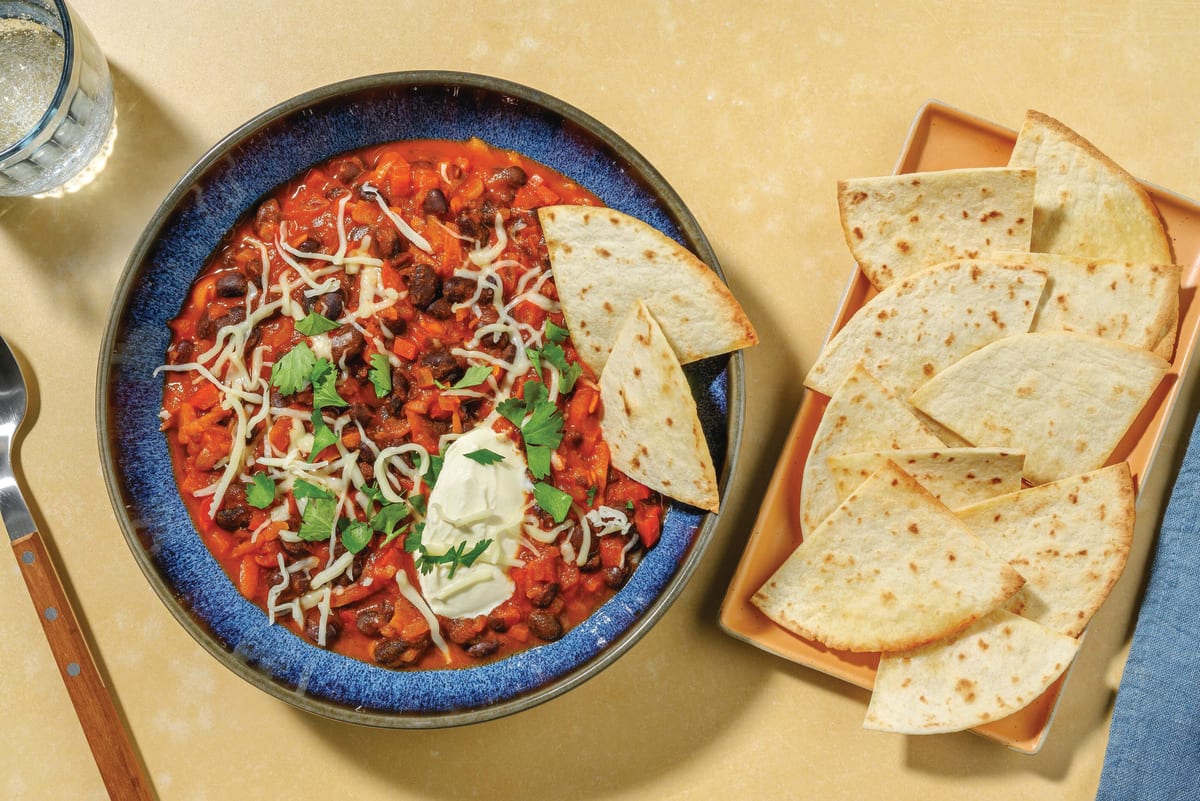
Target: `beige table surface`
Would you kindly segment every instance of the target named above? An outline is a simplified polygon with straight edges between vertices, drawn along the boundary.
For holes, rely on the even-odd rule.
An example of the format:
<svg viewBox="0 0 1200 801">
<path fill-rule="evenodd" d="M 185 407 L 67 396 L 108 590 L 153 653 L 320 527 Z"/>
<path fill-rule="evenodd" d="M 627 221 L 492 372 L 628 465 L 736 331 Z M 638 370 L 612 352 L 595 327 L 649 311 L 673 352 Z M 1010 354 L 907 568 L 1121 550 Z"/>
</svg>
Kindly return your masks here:
<svg viewBox="0 0 1200 801">
<path fill-rule="evenodd" d="M 716 626 L 718 608 L 801 394 L 800 380 L 815 356 L 852 266 L 837 223 L 834 190 L 837 178 L 890 173 L 914 113 L 932 97 L 1014 128 L 1030 106 L 1068 122 L 1137 175 L 1191 197 L 1200 197 L 1200 68 L 1194 4 L 1125 2 L 715 3 L 562 2 L 174 2 L 79 0 L 78 6 L 108 54 L 115 78 L 120 133 L 110 165 L 93 186 L 63 200 L 0 200 L 0 329 L 31 367 L 41 398 L 22 452 L 25 479 L 161 798 L 632 799 L 774 798 L 1085 799 L 1095 793 L 1110 719 L 1113 673 L 1132 626 L 1156 519 L 1180 452 L 1173 440 L 1161 455 L 1167 466 L 1144 491 L 1138 539 L 1127 574 L 1091 629 L 1065 692 L 1048 744 L 1037 757 L 1018 755 L 968 733 L 911 739 L 861 729 L 867 694 L 731 639 Z M 373 730 L 318 719 L 263 694 L 222 667 L 181 630 L 141 577 L 110 509 L 96 446 L 93 376 L 113 289 L 138 234 L 179 176 L 219 138 L 259 111 L 312 87 L 362 74 L 429 67 L 487 73 L 536 87 L 577 106 L 611 126 L 659 168 L 695 212 L 764 342 L 746 355 L 748 402 L 743 455 L 715 539 L 686 591 L 657 626 L 615 665 L 564 697 L 509 718 L 461 729 L 416 732 Z M 92 799 L 104 791 L 13 561 L 0 556 L 0 799 Z"/>
</svg>

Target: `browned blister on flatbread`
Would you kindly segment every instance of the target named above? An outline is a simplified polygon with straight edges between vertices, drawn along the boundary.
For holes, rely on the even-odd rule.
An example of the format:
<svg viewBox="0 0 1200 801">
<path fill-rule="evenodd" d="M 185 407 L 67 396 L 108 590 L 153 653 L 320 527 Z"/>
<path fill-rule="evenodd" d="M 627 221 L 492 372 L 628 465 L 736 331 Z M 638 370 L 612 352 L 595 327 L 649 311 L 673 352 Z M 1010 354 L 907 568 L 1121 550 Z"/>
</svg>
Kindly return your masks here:
<svg viewBox="0 0 1200 801">
<path fill-rule="evenodd" d="M 1133 539 L 1136 497 L 1128 463 L 1124 463 L 981 502 L 957 511 L 960 518 L 996 555 L 1006 559 L 1026 580 L 1020 613 L 1056 631 L 1074 637 L 1080 636 L 1123 572 Z"/>
<path fill-rule="evenodd" d="M 667 339 L 644 303 L 637 300 L 614 341 L 608 364 L 600 379 L 601 398 L 604 410 L 602 424 L 613 466 L 635 479 L 671 498 L 714 512 L 718 511 L 719 501 L 715 471 L 687 379 Z"/>
<path fill-rule="evenodd" d="M 1033 702 L 1068 668 L 1078 649 L 1078 641 L 1001 609 L 983 618 L 959 634 L 913 651 L 884 655 L 879 662 L 874 687 L 864 724 L 865 728 L 911 734 L 926 734 L 964 730 L 1009 716 Z"/>
<path fill-rule="evenodd" d="M 1009 167 L 1037 170 L 1033 227 L 1030 249 L 1084 258 L 1103 258 L 1163 264 L 1173 263 L 1170 241 L 1157 208 L 1148 193 L 1139 182 L 1091 143 L 1059 121 L 1045 114 L 1029 110 L 1010 157 Z"/>
<path fill-rule="evenodd" d="M 959 260 L 931 266 L 888 286 L 861 308 L 826 345 L 805 379 L 806 386 L 830 396 L 858 363 L 890 390 L 904 399 L 945 367 L 994 340 L 1029 331 L 1047 279 L 1044 272 L 1032 266 L 1001 264 L 986 260 Z"/>
<path fill-rule="evenodd" d="M 911 395 L 910 403 L 974 445 L 1019 449 L 1026 453 L 1025 478 L 1034 484 L 1045 483 L 1103 467 L 1165 374 L 1170 363 L 1148 351 L 1112 340 L 1070 332 L 1042 332 L 1018 335 L 993 342 L 947 368 Z"/>
<path fill-rule="evenodd" d="M 1031 327 L 1032 332 L 1066 330 L 1115 340 L 1148 350 L 1169 360 L 1173 352 L 1178 322 L 1181 266 L 1170 264 L 1139 263 L 1108 259 L 1087 259 L 1047 253 L 991 253 L 987 260 L 1042 270 L 1046 275 L 1046 287 Z"/>
<path fill-rule="evenodd" d="M 862 367 L 857 365 L 850 373 L 829 401 L 815 434 L 804 469 L 800 503 L 801 528 L 805 535 L 814 530 L 840 502 L 827 459 L 831 455 L 867 451 L 884 451 L 905 448 L 936 448 L 942 445 L 941 440 L 926 428 L 909 407 L 885 388 Z"/>
<path fill-rule="evenodd" d="M 849 496 L 789 557 L 752 597 L 752 602 L 770 618 L 792 632 L 834 648 L 853 651 L 909 650 L 955 633 L 1000 606 L 1022 586 L 1022 577 L 1003 560 L 992 555 L 954 514 L 890 461 Z"/>
<path fill-rule="evenodd" d="M 1035 171 L 1027 169 L 993 168 L 972 168 L 842 180 L 837 189 L 843 233 L 850 249 L 866 276 L 878 290 L 934 264 L 962 258 L 974 258 L 993 250 L 1028 250 L 1033 216 Z"/>
<path fill-rule="evenodd" d="M 587 206 L 555 206 L 539 208 L 538 212 L 564 317 L 580 357 L 598 374 L 602 374 L 626 311 L 643 299 L 683 364 L 757 344 L 756 332 L 735 298 L 713 270 L 681 245 L 640 220 L 612 209 Z"/>
</svg>

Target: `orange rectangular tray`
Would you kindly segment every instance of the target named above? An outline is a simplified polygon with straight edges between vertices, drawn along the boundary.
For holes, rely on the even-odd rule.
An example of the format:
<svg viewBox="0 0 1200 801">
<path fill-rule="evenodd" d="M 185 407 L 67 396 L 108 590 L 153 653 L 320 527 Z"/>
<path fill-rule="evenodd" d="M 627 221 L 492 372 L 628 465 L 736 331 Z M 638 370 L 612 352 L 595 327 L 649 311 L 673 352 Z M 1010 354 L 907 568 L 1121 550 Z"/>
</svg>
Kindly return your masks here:
<svg viewBox="0 0 1200 801">
<path fill-rule="evenodd" d="M 828 398 L 807 390 L 768 488 L 746 548 L 722 604 L 719 621 L 726 633 L 768 651 L 866 689 L 872 688 L 880 654 L 839 652 L 795 635 L 772 622 L 750 603 L 750 598 L 801 542 L 799 503 L 804 464 Z M 1170 370 L 1109 461 L 1129 461 L 1138 488 L 1151 467 L 1167 421 L 1177 400 L 1200 328 L 1200 305 L 1193 303 L 1200 264 L 1200 206 L 1180 196 L 1146 184 L 1165 221 L 1177 263 L 1182 265 L 1179 336 Z M 919 109 L 894 172 L 903 173 L 970 167 L 1005 166 L 1015 141 L 1015 132 L 933 101 Z M 1029 706 L 1011 716 L 972 730 L 1022 753 L 1036 754 L 1045 740 L 1066 673 Z M 858 270 L 847 287 L 829 335 L 836 333 L 875 292 L 866 277 Z"/>
</svg>

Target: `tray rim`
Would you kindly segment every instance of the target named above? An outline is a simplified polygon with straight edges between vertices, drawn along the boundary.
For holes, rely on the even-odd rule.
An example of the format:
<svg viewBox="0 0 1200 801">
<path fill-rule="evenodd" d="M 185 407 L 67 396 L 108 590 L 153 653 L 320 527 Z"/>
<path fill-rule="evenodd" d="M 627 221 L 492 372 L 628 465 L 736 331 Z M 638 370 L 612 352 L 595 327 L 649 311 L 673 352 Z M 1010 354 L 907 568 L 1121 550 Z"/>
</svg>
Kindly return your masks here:
<svg viewBox="0 0 1200 801">
<path fill-rule="evenodd" d="M 835 661 L 801 658 L 773 643 L 776 639 L 815 655 L 829 651 L 819 644 L 792 634 L 765 617 L 749 600 L 746 574 L 762 539 L 773 534 L 765 530 L 769 513 L 788 502 L 787 490 L 794 471 L 808 458 L 805 428 L 814 414 L 818 422 L 828 398 L 806 388 L 765 492 L 749 536 L 719 609 L 718 626 L 729 636 L 781 658 L 870 691 L 879 654 L 838 654 L 856 660 L 839 659 Z M 1059 698 L 1075 662 L 1031 704 L 1011 716 L 968 731 L 1006 746 L 1009 750 L 1028 755 L 1037 754 L 1045 742 L 1057 710 Z M 1174 382 L 1156 391 L 1164 393 L 1148 423 L 1160 420 L 1143 467 L 1137 474 L 1136 490 L 1139 498 L 1146 479 L 1157 462 L 1167 426 L 1174 414 L 1192 365 L 1198 331 L 1195 325 L 1189 330 L 1184 327 L 1185 315 L 1182 308 L 1170 373 L 1174 373 Z M 1015 141 L 1017 131 L 933 98 L 922 103 L 908 128 L 892 174 L 900 174 L 913 158 L 918 137 L 928 131 L 934 116 L 941 115 L 983 134 Z M 842 292 L 823 343 L 828 343 L 862 304 L 855 302 L 870 285 L 856 264 Z M 1184 209 L 1200 221 L 1200 203 L 1173 191 L 1137 178 L 1158 204 L 1162 199 Z M 1014 737 L 1005 734 L 1003 723 L 1045 708 L 1045 719 L 1032 737 Z M 1189 264 L 1180 260 L 1172 241 L 1172 255 L 1183 267 L 1181 290 L 1195 285 L 1189 282 L 1189 271 L 1200 264 L 1200 253 L 1194 254 Z M 761 630 L 752 630 L 736 617 L 738 613 L 757 622 Z M 1078 638 L 1082 647 L 1087 630 Z M 793 539 L 800 537 L 797 523 Z M 807 433 L 810 442 L 816 426 Z"/>
</svg>

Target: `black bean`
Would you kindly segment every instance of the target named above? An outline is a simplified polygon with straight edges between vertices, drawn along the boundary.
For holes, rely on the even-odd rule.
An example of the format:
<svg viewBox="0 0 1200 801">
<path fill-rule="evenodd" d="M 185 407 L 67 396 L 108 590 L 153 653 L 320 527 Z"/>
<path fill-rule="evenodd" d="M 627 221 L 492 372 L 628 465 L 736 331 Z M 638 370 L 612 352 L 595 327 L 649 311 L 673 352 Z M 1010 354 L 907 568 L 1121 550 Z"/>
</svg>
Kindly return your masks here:
<svg viewBox="0 0 1200 801">
<path fill-rule="evenodd" d="M 352 156 L 347 158 L 339 159 L 331 164 L 331 171 L 332 177 L 341 182 L 347 184 L 360 175 L 363 171 L 364 167 L 360 159 Z"/>
<path fill-rule="evenodd" d="M 497 652 L 500 645 L 499 641 L 491 638 L 486 638 L 478 641 L 470 645 L 466 650 L 469 655 L 478 659 L 485 658 Z"/>
<path fill-rule="evenodd" d="M 427 313 L 438 319 L 445 320 L 452 318 L 454 315 L 453 305 L 445 298 L 438 298 L 430 303 L 426 309 Z"/>
<path fill-rule="evenodd" d="M 365 345 L 365 340 L 361 332 L 351 325 L 345 325 L 333 332 L 330 338 L 331 355 L 335 363 L 344 364 L 346 360 L 352 359 L 360 355 Z"/>
<path fill-rule="evenodd" d="M 520 166 L 514 165 L 509 165 L 494 172 L 490 179 L 489 183 L 503 183 L 515 188 L 519 188 L 525 185 L 528 179 L 526 172 Z"/>
<path fill-rule="evenodd" d="M 447 199 L 441 189 L 436 187 L 429 190 L 423 202 L 423 209 L 426 213 L 431 215 L 440 216 L 446 213 L 448 209 Z"/>
<path fill-rule="evenodd" d="M 602 575 L 605 583 L 608 587 L 616 589 L 623 585 L 628 575 L 627 568 L 613 565 L 604 569 Z"/>
<path fill-rule="evenodd" d="M 556 582 L 538 581 L 529 586 L 526 591 L 526 596 L 535 607 L 544 608 L 550 605 L 556 596 L 560 585 Z"/>
<path fill-rule="evenodd" d="M 367 608 L 359 611 L 356 616 L 356 627 L 363 634 L 367 636 L 376 636 L 382 627 L 387 621 L 383 616 L 380 610 L 372 608 Z"/>
<path fill-rule="evenodd" d="M 400 237 L 393 224 L 389 221 L 381 221 L 370 226 L 370 232 L 378 254 L 382 258 L 388 259 L 396 256 L 407 247 L 407 239 Z"/>
<path fill-rule="evenodd" d="M 248 506 L 239 505 L 220 508 L 214 518 L 217 525 L 228 531 L 235 531 L 249 526 L 251 514 Z"/>
<path fill-rule="evenodd" d="M 271 239 L 275 229 L 282 217 L 279 202 L 272 197 L 259 206 L 255 218 L 255 230 L 259 237 L 265 239 Z"/>
<path fill-rule="evenodd" d="M 410 386 L 410 383 L 403 368 L 399 367 L 394 367 L 391 374 L 392 388 L 392 396 L 396 398 L 407 398 Z"/>
<path fill-rule="evenodd" d="M 473 297 L 476 287 L 476 282 L 470 278 L 454 276 L 444 280 L 442 287 L 442 294 L 444 298 L 452 303 L 461 303 L 468 300 Z"/>
<path fill-rule="evenodd" d="M 314 297 L 309 304 L 309 311 L 320 314 L 330 320 L 336 320 L 341 317 L 344 309 L 344 294 L 340 289 Z"/>
<path fill-rule="evenodd" d="M 314 608 L 309 610 L 305 617 L 305 634 L 314 642 L 320 643 L 321 625 L 321 615 L 320 610 Z M 324 632 L 324 646 L 328 648 L 332 646 L 340 636 L 341 628 L 334 615 L 330 614 L 325 621 Z"/>
<path fill-rule="evenodd" d="M 449 348 L 442 347 L 425 354 L 421 359 L 421 363 L 430 369 L 433 378 L 444 383 L 452 383 L 458 380 L 465 374 L 466 368 L 462 362 L 450 352 Z"/>
<path fill-rule="evenodd" d="M 388 638 L 378 641 L 373 650 L 373 658 L 379 664 L 389 667 L 399 667 L 414 664 L 420 657 L 426 646 L 416 646 L 408 644 L 397 638 Z"/>
<path fill-rule="evenodd" d="M 536 636 L 545 641 L 553 641 L 559 639 L 563 632 L 562 626 L 557 617 L 549 611 L 544 609 L 534 609 L 530 614 L 527 621 L 529 628 Z"/>
<path fill-rule="evenodd" d="M 318 238 L 311 234 L 309 234 L 304 240 L 300 242 L 296 249 L 306 253 L 312 253 L 320 251 L 323 243 Z"/>
<path fill-rule="evenodd" d="M 222 297 L 241 297 L 245 295 L 248 287 L 248 282 L 246 276 L 239 271 L 225 271 L 220 274 L 215 283 L 216 293 Z"/>
<path fill-rule="evenodd" d="M 427 308 L 438 296 L 441 286 L 435 271 L 427 265 L 422 264 L 415 267 L 409 280 L 409 298 L 411 303 L 418 308 L 423 309 Z"/>
</svg>

